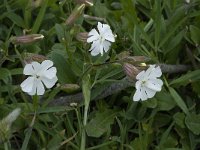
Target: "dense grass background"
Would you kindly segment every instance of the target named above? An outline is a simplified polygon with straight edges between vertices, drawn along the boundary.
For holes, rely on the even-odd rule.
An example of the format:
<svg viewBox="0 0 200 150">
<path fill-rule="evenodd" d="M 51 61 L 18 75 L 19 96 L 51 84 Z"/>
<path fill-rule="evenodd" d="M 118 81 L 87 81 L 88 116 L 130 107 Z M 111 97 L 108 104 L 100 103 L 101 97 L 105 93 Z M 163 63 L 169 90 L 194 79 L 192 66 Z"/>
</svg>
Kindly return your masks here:
<svg viewBox="0 0 200 150">
<path fill-rule="evenodd" d="M 93 0 L 93 6 L 86 6 L 83 12 L 76 16 L 75 20 L 70 25 L 65 23 L 67 19 L 81 4 L 74 0 L 0 0 L 0 118 L 4 117 L 16 107 L 22 108 L 22 113 L 12 126 L 12 135 L 8 141 L 2 141 L 0 148 L 4 150 L 5 142 L 9 149 L 46 149 L 50 150 L 61 149 L 78 150 L 85 147 L 89 150 L 96 149 L 101 150 L 156 150 L 196 150 L 200 148 L 200 79 L 199 61 L 200 49 L 200 0 L 191 0 L 189 4 L 183 0 Z M 133 102 L 132 98 L 135 91 L 134 84 L 125 89 L 106 97 L 100 97 L 110 85 L 114 86 L 113 91 L 117 90 L 117 83 L 126 84 L 123 79 L 125 76 L 121 63 L 113 63 L 117 61 L 120 62 L 121 55 L 128 52 L 132 56 L 146 56 L 151 60 L 145 64 L 158 64 L 189 65 L 188 70 L 184 72 L 171 73 L 164 73 L 162 78 L 165 83 L 161 92 L 157 93 L 155 97 L 144 102 Z M 32 102 L 32 98 L 22 91 L 19 86 L 24 79 L 23 70 L 24 60 L 40 60 L 42 55 L 53 61 L 58 71 L 58 84 L 51 90 L 47 90 L 44 96 L 40 97 L 40 105 L 35 114 Z M 90 45 L 76 39 L 78 32 L 88 32 L 96 26 L 98 20 L 102 20 L 109 24 L 117 37 L 109 52 L 102 56 L 92 57 L 89 52 Z M 13 38 L 26 34 L 44 34 L 44 39 L 28 44 L 14 44 Z M 77 102 L 80 97 L 59 103 L 60 97 L 79 93 L 84 92 L 85 101 L 76 105 L 71 102 Z M 84 109 L 89 105 L 87 126 L 84 122 Z M 97 19 L 91 19 L 83 14 L 98 17 Z M 98 100 L 90 101 L 90 94 L 92 99 L 100 96 Z"/>
</svg>

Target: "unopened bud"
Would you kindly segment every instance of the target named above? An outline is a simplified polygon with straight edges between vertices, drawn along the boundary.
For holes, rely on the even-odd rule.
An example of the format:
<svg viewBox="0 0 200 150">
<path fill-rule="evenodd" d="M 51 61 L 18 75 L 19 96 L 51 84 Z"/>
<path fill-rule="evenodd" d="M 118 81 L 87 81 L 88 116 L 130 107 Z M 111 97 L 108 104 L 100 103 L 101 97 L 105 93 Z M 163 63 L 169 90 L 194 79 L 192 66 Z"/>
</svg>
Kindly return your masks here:
<svg viewBox="0 0 200 150">
<path fill-rule="evenodd" d="M 81 4 L 85 4 L 87 6 L 93 6 L 93 4 L 92 0 L 76 0 L 77 3 Z"/>
<path fill-rule="evenodd" d="M 42 55 L 31 53 L 25 53 L 25 59 L 24 57 L 26 65 L 28 63 L 30 63 L 34 61 L 41 63 L 42 62 L 45 60 L 49 59 L 48 58 Z"/>
<path fill-rule="evenodd" d="M 186 3 L 190 3 L 190 0 L 185 0 Z"/>
<path fill-rule="evenodd" d="M 132 64 L 146 62 L 150 60 L 148 57 L 142 56 L 129 56 L 124 58 L 123 57 L 123 62 L 132 63 Z"/>
<path fill-rule="evenodd" d="M 126 62 L 123 66 L 123 69 L 125 73 L 129 78 L 134 79 L 135 79 L 138 74 L 138 73 L 141 71 L 134 66 L 134 65 L 127 63 Z"/>
<path fill-rule="evenodd" d="M 73 107 L 77 107 L 78 104 L 76 103 L 70 103 L 70 106 Z"/>
<path fill-rule="evenodd" d="M 88 34 L 87 32 L 81 32 L 77 34 L 76 37 L 77 40 L 83 42 L 87 42 Z"/>
<path fill-rule="evenodd" d="M 85 4 L 81 4 L 81 5 L 75 7 L 75 8 L 71 14 L 68 18 L 65 23 L 67 24 L 65 25 L 70 25 L 74 24 L 74 23 L 82 14 L 85 8 Z"/>
<path fill-rule="evenodd" d="M 117 55 L 117 57 L 120 61 L 121 60 L 125 58 L 130 56 L 130 52 L 128 51 L 124 51 L 120 53 Z"/>
<path fill-rule="evenodd" d="M 43 1 L 44 0 L 32 0 L 32 6 L 33 8 L 37 8 L 41 6 Z"/>
<path fill-rule="evenodd" d="M 10 37 L 12 38 L 10 39 L 13 44 L 27 44 L 35 42 L 40 40 L 44 38 L 45 37 L 41 34 L 30 34 L 32 35 L 27 35 L 14 37 Z"/>
<path fill-rule="evenodd" d="M 11 126 L 12 124 L 17 118 L 20 114 L 21 110 L 20 108 L 17 108 L 15 109 L 4 118 L 0 121 L 0 143 L 2 143 L 8 140 L 9 140 L 11 133 Z"/>
<path fill-rule="evenodd" d="M 72 93 L 78 91 L 80 88 L 80 86 L 76 84 L 63 84 L 65 85 L 61 85 L 60 88 L 62 90 L 66 92 L 67 93 Z"/>
<path fill-rule="evenodd" d="M 21 113 L 21 109 L 19 108 L 14 109 L 11 113 L 7 114 L 9 115 L 5 118 L 5 121 L 11 125 L 17 118 L 20 114 Z"/>
</svg>

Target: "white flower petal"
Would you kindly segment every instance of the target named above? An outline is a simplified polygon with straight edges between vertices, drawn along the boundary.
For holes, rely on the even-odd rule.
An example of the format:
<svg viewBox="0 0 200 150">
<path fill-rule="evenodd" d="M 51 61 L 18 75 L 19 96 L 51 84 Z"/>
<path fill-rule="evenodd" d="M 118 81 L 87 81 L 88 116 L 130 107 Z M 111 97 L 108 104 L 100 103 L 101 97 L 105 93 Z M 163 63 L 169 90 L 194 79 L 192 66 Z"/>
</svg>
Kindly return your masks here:
<svg viewBox="0 0 200 150">
<path fill-rule="evenodd" d="M 100 34 L 103 33 L 103 24 L 99 22 L 98 23 L 97 27 Z"/>
<path fill-rule="evenodd" d="M 111 45 L 111 43 L 107 41 L 104 41 L 103 44 L 104 50 L 106 53 L 109 49 Z"/>
<path fill-rule="evenodd" d="M 143 101 L 148 99 L 147 93 L 146 93 L 144 88 L 142 86 L 141 88 L 141 100 Z"/>
<path fill-rule="evenodd" d="M 111 35 L 105 34 L 105 37 L 103 37 L 107 40 L 111 42 L 115 42 L 115 39 L 114 35 Z"/>
<path fill-rule="evenodd" d="M 35 73 L 34 69 L 33 68 L 32 64 L 26 64 L 24 68 L 23 73 L 26 75 L 34 75 Z"/>
<path fill-rule="evenodd" d="M 33 62 L 31 63 L 33 68 L 36 73 L 39 72 L 40 72 L 41 68 L 41 64 L 37 62 Z"/>
<path fill-rule="evenodd" d="M 52 88 L 54 86 L 58 79 L 56 78 L 58 77 L 55 77 L 51 79 L 49 79 L 44 77 L 41 79 L 44 84 L 47 88 Z"/>
<path fill-rule="evenodd" d="M 91 47 L 89 51 L 91 51 L 91 55 L 94 56 L 98 55 L 100 53 L 100 49 L 99 48 L 100 44 L 99 41 L 95 41 L 97 42 L 93 42 Z"/>
<path fill-rule="evenodd" d="M 41 68 L 42 70 L 46 70 L 53 66 L 53 62 L 50 60 L 44 60 L 41 64 Z"/>
<path fill-rule="evenodd" d="M 49 79 L 51 79 L 55 77 L 57 72 L 57 69 L 54 67 L 53 67 L 49 69 L 44 72 L 43 76 L 44 76 Z"/>
<path fill-rule="evenodd" d="M 89 33 L 88 35 L 89 37 L 87 40 L 88 43 L 95 41 L 99 39 L 99 35 L 97 31 L 95 30 L 97 29 L 92 29 Z"/>
<path fill-rule="evenodd" d="M 145 84 L 146 87 L 155 91 L 161 91 L 161 89 L 162 85 L 161 85 L 156 82 L 152 80 L 148 80 Z M 157 80 L 159 79 L 154 79 Z"/>
<path fill-rule="evenodd" d="M 43 83 L 42 84 L 41 80 L 37 79 L 36 81 L 36 85 L 37 95 L 43 95 L 45 91 Z"/>
<path fill-rule="evenodd" d="M 29 92 L 27 93 L 30 95 L 36 95 L 36 80 L 38 79 L 34 79 L 32 90 Z"/>
<path fill-rule="evenodd" d="M 141 90 L 139 89 L 137 89 L 133 97 L 133 101 L 139 101 L 141 98 Z"/>
<path fill-rule="evenodd" d="M 103 52 L 103 48 L 104 48 L 102 44 L 100 44 L 99 47 L 99 51 L 101 54 L 102 57 L 104 50 Z"/>
<path fill-rule="evenodd" d="M 143 87 L 146 93 L 148 98 L 150 98 L 154 97 L 154 96 L 156 93 L 157 92 L 153 90 L 146 87 Z"/>
<path fill-rule="evenodd" d="M 145 75 L 145 71 L 144 70 L 140 72 L 136 77 L 137 80 L 142 80 L 143 79 Z"/>
<path fill-rule="evenodd" d="M 142 81 L 138 80 L 140 81 L 138 81 L 135 83 L 135 87 L 136 89 L 140 89 L 141 87 Z"/>
<path fill-rule="evenodd" d="M 160 67 L 159 66 L 157 67 L 152 69 L 152 70 L 149 75 L 149 78 L 153 78 L 160 77 L 162 74 Z"/>
<path fill-rule="evenodd" d="M 21 86 L 22 90 L 23 91 L 28 93 L 32 91 L 34 83 L 34 77 L 28 77 L 27 79 L 22 82 L 20 86 Z"/>
</svg>

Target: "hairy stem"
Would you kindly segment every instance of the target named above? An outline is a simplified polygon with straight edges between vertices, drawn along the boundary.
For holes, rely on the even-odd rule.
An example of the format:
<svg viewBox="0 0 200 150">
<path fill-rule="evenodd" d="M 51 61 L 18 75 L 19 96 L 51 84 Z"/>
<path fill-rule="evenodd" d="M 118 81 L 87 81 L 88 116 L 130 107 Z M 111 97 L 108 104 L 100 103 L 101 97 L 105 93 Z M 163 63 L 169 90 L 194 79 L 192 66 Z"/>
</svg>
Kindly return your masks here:
<svg viewBox="0 0 200 150">
<path fill-rule="evenodd" d="M 110 86 L 106 87 L 105 88 L 100 94 L 96 96 L 91 98 L 91 100 L 97 100 L 102 99 L 110 95 L 114 94 L 123 90 L 129 87 L 134 86 L 134 81 L 131 80 L 126 77 L 125 78 L 116 83 L 111 84 Z M 49 105 L 52 106 L 63 106 L 70 105 L 70 103 L 81 103 L 83 100 L 83 95 L 81 91 L 80 93 L 79 93 L 72 95 L 65 96 L 59 97 L 53 100 Z M 163 73 L 167 73 L 171 74 L 176 73 L 180 73 L 185 72 L 191 69 L 191 66 L 185 65 L 170 65 L 162 64 L 158 64 L 156 65 L 160 66 Z M 95 90 L 95 87 L 91 92 L 92 94 Z"/>
</svg>

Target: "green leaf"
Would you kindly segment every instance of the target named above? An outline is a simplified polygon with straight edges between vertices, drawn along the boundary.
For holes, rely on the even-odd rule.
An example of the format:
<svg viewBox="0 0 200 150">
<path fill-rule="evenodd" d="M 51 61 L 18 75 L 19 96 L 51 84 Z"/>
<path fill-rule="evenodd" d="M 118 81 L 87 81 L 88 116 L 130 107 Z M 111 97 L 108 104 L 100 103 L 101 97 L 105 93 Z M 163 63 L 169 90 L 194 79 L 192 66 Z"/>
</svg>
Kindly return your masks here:
<svg viewBox="0 0 200 150">
<path fill-rule="evenodd" d="M 25 138 L 23 142 L 21 150 L 27 150 L 28 144 L 32 133 L 34 122 L 35 124 L 36 113 L 33 118 L 29 128 L 26 130 L 25 134 Z"/>
<path fill-rule="evenodd" d="M 14 13 L 10 12 L 6 15 L 13 23 L 14 23 L 18 26 L 24 28 L 26 28 L 24 21 L 20 16 Z"/>
<path fill-rule="evenodd" d="M 32 33 L 37 33 L 42 23 L 45 13 L 48 3 L 48 0 L 44 0 L 42 5 L 41 6 L 40 10 L 38 14 L 34 24 L 32 28 Z"/>
<path fill-rule="evenodd" d="M 180 126 L 181 128 L 185 128 L 185 123 L 184 122 L 185 118 L 185 114 L 180 112 L 177 112 L 173 117 L 174 120 L 176 124 Z"/>
<path fill-rule="evenodd" d="M 84 99 L 85 105 L 88 107 L 91 97 L 91 89 L 90 78 L 89 74 L 88 74 L 84 76 L 82 80 L 82 87 Z"/>
<path fill-rule="evenodd" d="M 200 70 L 196 70 L 191 72 L 190 72 L 184 75 L 183 75 L 177 79 L 173 80 L 170 84 L 171 85 L 178 87 L 182 85 L 185 86 L 190 83 L 193 82 L 198 81 L 196 80 L 200 80 Z"/>
<path fill-rule="evenodd" d="M 161 0 L 157 0 L 156 4 L 155 2 L 155 6 L 154 10 L 155 8 L 155 13 L 153 14 L 157 15 L 155 17 L 155 22 L 154 20 L 155 24 L 155 45 L 157 48 L 158 44 L 159 40 L 160 40 L 161 28 L 162 20 L 161 22 L 162 17 L 161 12 L 162 11 L 161 8 Z"/>
<path fill-rule="evenodd" d="M 95 117 L 92 119 L 91 120 L 86 126 L 86 131 L 88 136 L 94 137 L 98 137 L 102 136 L 102 135 L 110 130 L 110 125 L 113 124 L 115 116 L 116 116 L 118 112 L 114 110 L 110 110 L 108 109 L 102 112 L 96 112 Z"/>
<path fill-rule="evenodd" d="M 198 114 L 190 113 L 192 114 L 188 114 L 185 119 L 186 126 L 195 134 L 198 135 L 200 134 L 200 114 L 196 115 Z"/>
<path fill-rule="evenodd" d="M 72 70 L 70 69 L 70 65 L 68 61 L 66 60 L 65 56 L 61 53 L 58 52 L 60 51 L 56 51 L 54 50 L 51 54 L 51 58 L 54 63 L 54 64 L 57 69 L 57 74 L 59 82 L 63 84 L 68 83 L 73 83 L 75 80 L 75 75 L 74 75 Z"/>
<path fill-rule="evenodd" d="M 159 92 L 158 94 L 157 92 L 155 99 L 156 97 L 157 101 L 158 109 L 162 111 L 168 111 L 175 107 L 176 105 L 176 104 L 172 97 L 169 93 L 165 92 Z"/>
<path fill-rule="evenodd" d="M 55 26 L 56 33 L 60 42 L 64 41 L 62 39 L 64 38 L 64 34 L 65 32 L 62 26 L 63 25 L 57 24 Z"/>
<path fill-rule="evenodd" d="M 10 71 L 8 69 L 4 68 L 0 68 L 0 80 L 3 80 L 6 84 L 11 76 Z"/>
<path fill-rule="evenodd" d="M 174 100 L 177 104 L 182 110 L 186 115 L 187 113 L 188 115 L 189 111 L 184 101 L 183 100 L 173 88 L 169 87 L 169 90 Z"/>
<path fill-rule="evenodd" d="M 194 43 L 198 45 L 200 44 L 200 29 L 195 26 L 191 25 L 190 25 L 189 29 L 190 29 L 191 38 Z"/>
</svg>

